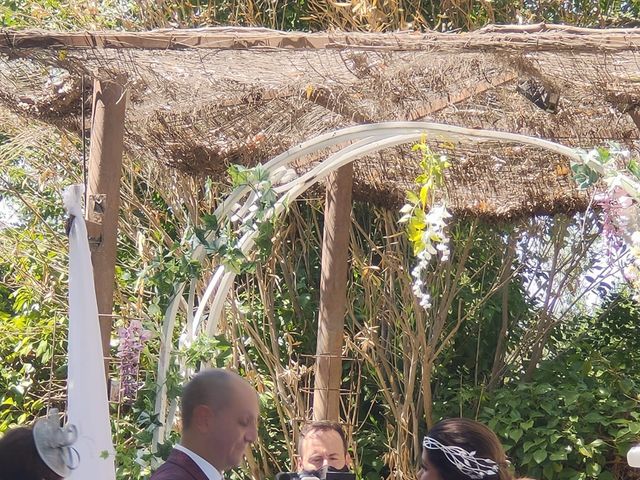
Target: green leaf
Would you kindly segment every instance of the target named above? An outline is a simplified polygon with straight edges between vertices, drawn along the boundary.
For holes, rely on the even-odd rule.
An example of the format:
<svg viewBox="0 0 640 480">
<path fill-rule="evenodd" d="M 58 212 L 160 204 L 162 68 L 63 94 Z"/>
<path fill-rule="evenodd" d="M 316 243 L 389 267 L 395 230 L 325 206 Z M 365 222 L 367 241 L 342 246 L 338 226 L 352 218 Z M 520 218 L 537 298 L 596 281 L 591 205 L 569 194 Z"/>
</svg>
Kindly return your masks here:
<svg viewBox="0 0 640 480">
<path fill-rule="evenodd" d="M 207 231 L 203 229 L 196 227 L 194 229 L 194 233 L 197 240 L 200 244 L 204 246 L 208 246 L 207 240 L 206 239 Z"/>
<path fill-rule="evenodd" d="M 572 405 L 578 398 L 579 397 L 579 393 L 575 391 L 568 391 L 566 392 L 565 392 L 563 396 L 564 396 L 565 404 L 568 405 Z"/>
<path fill-rule="evenodd" d="M 640 179 L 640 164 L 636 158 L 632 158 L 629 162 L 627 166 L 627 169 L 638 179 Z"/>
<path fill-rule="evenodd" d="M 543 474 L 544 478 L 549 479 L 553 479 L 554 477 L 554 471 L 553 464 L 549 463 L 546 463 L 543 467 Z"/>
<path fill-rule="evenodd" d="M 590 458 L 592 458 L 593 455 L 592 452 L 583 446 L 581 446 L 578 448 L 578 452 L 585 457 Z"/>
<path fill-rule="evenodd" d="M 520 423 L 520 427 L 524 430 L 527 430 L 533 427 L 534 423 L 534 421 L 532 420 L 528 420 L 528 421 Z"/>
<path fill-rule="evenodd" d="M 633 434 L 639 434 L 640 432 L 640 422 L 630 422 L 628 426 L 629 431 Z"/>
<path fill-rule="evenodd" d="M 590 423 L 600 423 L 603 419 L 604 418 L 600 413 L 591 411 L 593 412 L 590 412 L 586 415 L 583 418 L 584 421 Z"/>
<path fill-rule="evenodd" d="M 414 243 L 422 239 L 422 236 L 424 225 L 419 224 L 413 216 L 407 226 L 407 235 L 410 241 Z"/>
<path fill-rule="evenodd" d="M 586 165 L 577 163 L 573 163 L 571 167 L 574 175 L 574 179 L 579 189 L 585 189 L 594 184 L 599 178 L 598 173 L 593 170 Z"/>
<path fill-rule="evenodd" d="M 230 177 L 232 185 L 235 188 L 239 186 L 249 184 L 249 178 L 251 174 L 250 170 L 245 167 L 241 165 L 231 164 L 227 171 Z"/>
<path fill-rule="evenodd" d="M 523 436 L 523 430 L 519 429 L 514 429 L 509 431 L 509 437 L 512 439 L 516 442 Z"/>
<path fill-rule="evenodd" d="M 407 191 L 406 194 L 407 202 L 411 203 L 411 204 L 415 205 L 419 203 L 419 198 L 417 194 L 411 191 Z"/>
<path fill-rule="evenodd" d="M 206 213 L 202 216 L 202 220 L 204 225 L 206 229 L 211 230 L 217 230 L 219 226 L 217 217 L 215 215 Z"/>
<path fill-rule="evenodd" d="M 536 463 L 540 464 L 547 458 L 547 454 L 546 450 L 538 450 L 533 453 L 533 457 L 536 462 Z"/>
<path fill-rule="evenodd" d="M 154 303 L 150 303 L 148 307 L 147 312 L 149 316 L 154 317 L 158 317 L 162 315 L 162 312 L 160 308 L 157 304 Z"/>
<path fill-rule="evenodd" d="M 588 445 L 590 446 L 595 448 L 596 447 L 600 447 L 598 446 L 604 445 L 605 442 L 604 441 L 600 439 L 597 439 L 593 441 Z"/>
<path fill-rule="evenodd" d="M 602 147 L 597 147 L 596 150 L 598 153 L 599 159 L 602 164 L 606 164 L 607 163 L 611 160 L 612 156 L 610 151 L 606 148 Z"/>
<path fill-rule="evenodd" d="M 413 230 L 422 231 L 426 226 L 426 217 L 423 215 L 414 215 L 408 223 L 408 227 L 409 231 L 415 231 Z"/>
<path fill-rule="evenodd" d="M 429 189 L 430 188 L 426 185 L 425 185 L 421 187 L 420 192 L 420 201 L 423 208 L 426 207 L 428 199 Z"/>
<path fill-rule="evenodd" d="M 587 474 L 595 478 L 598 478 L 602 468 L 600 464 L 595 462 L 591 462 L 587 464 L 586 469 Z"/>
<path fill-rule="evenodd" d="M 567 460 L 567 452 L 563 450 L 562 450 L 551 453 L 548 458 L 552 461 L 563 461 Z"/>
<path fill-rule="evenodd" d="M 260 224 L 258 229 L 259 233 L 255 241 L 256 246 L 260 249 L 261 253 L 264 256 L 270 254 L 272 246 L 273 245 L 272 240 L 274 233 L 274 227 L 273 223 L 267 221 Z"/>
<path fill-rule="evenodd" d="M 626 378 L 623 379 L 619 381 L 619 386 L 623 393 L 627 394 L 628 395 L 632 392 L 635 387 L 635 383 L 633 380 Z"/>
</svg>

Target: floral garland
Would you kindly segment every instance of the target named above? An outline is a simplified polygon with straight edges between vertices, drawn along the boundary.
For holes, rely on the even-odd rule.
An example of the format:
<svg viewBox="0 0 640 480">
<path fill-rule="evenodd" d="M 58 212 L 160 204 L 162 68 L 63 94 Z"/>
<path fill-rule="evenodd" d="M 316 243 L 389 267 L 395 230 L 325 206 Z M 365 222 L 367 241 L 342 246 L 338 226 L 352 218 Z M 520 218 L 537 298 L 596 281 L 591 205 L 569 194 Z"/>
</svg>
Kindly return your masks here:
<svg viewBox="0 0 640 480">
<path fill-rule="evenodd" d="M 421 142 L 412 147 L 412 151 L 420 151 L 422 156 L 420 163 L 421 173 L 417 178 L 418 193 L 407 191 L 407 202 L 400 211 L 402 216 L 398 222 L 406 224 L 406 228 L 417 262 L 411 272 L 413 280 L 412 288 L 414 295 L 418 298 L 420 306 L 426 309 L 431 308 L 431 296 L 424 278 L 432 258 L 439 256 L 442 262 L 449 260 L 450 254 L 449 239 L 446 233 L 446 220 L 452 216 L 447 210 L 445 200 L 435 201 L 435 194 L 438 188 L 442 186 L 444 178 L 444 170 L 450 166 L 446 156 L 435 154 L 426 143 L 424 137 Z"/>
<path fill-rule="evenodd" d="M 629 248 L 631 260 L 624 270 L 624 276 L 635 292 L 634 298 L 640 302 L 640 161 L 631 158 L 629 152 L 611 143 L 607 148 L 595 148 L 589 151 L 578 150 L 581 161 L 572 161 L 571 168 L 575 182 L 580 190 L 587 189 L 599 181 L 603 181 L 608 187 L 593 197 L 594 204 L 602 209 L 603 235 L 611 248 L 619 248 L 624 244 Z M 449 239 L 446 232 L 446 220 L 452 216 L 447 210 L 445 200 L 435 201 L 435 192 L 443 185 L 444 171 L 450 164 L 445 155 L 437 155 L 429 148 L 424 137 L 421 142 L 413 146 L 412 150 L 421 152 L 422 157 L 420 165 L 422 171 L 416 180 L 418 193 L 407 191 L 407 202 L 400 211 L 402 215 L 399 221 L 406 224 L 406 231 L 417 261 L 411 272 L 413 283 L 412 289 L 421 306 L 426 309 L 431 308 L 431 296 L 424 278 L 432 259 L 439 255 L 442 262 L 450 259 Z"/>
<path fill-rule="evenodd" d="M 121 363 L 121 371 L 120 388 L 123 399 L 127 402 L 131 402 L 135 401 L 140 384 L 138 377 L 138 373 L 140 361 L 140 355 L 145 343 L 151 336 L 151 331 L 144 329 L 141 320 L 132 320 L 129 325 L 118 329 L 119 343 L 117 352 L 117 356 Z"/>
<path fill-rule="evenodd" d="M 243 185 L 251 188 L 251 205 L 245 209 L 239 202 L 232 205 L 233 212 L 227 221 L 221 222 L 213 215 L 204 215 L 202 221 L 203 227 L 194 227 L 194 236 L 193 241 L 205 247 L 206 251 L 216 257 L 218 261 L 236 273 L 251 271 L 255 269 L 256 261 L 249 258 L 240 248 L 240 239 L 247 234 L 255 230 L 259 233 L 255 241 L 260 257 L 264 258 L 271 253 L 271 244 L 276 219 L 271 215 L 277 197 L 274 188 L 274 182 L 283 181 L 280 177 L 272 176 L 261 164 L 251 168 L 233 164 L 228 169 L 233 189 Z M 279 176 L 291 175 L 288 171 L 282 171 Z"/>
<path fill-rule="evenodd" d="M 640 302 L 640 182 L 640 164 L 637 159 L 631 157 L 629 151 L 625 150 L 614 144 L 610 144 L 608 148 L 596 148 L 589 151 L 579 151 L 582 163 L 572 162 L 571 168 L 579 189 L 585 190 L 601 179 L 607 186 L 606 190 L 593 196 L 594 204 L 600 207 L 602 211 L 603 235 L 611 248 L 618 248 L 625 244 L 629 249 L 631 260 L 624 270 L 624 278 L 631 286 L 634 292 L 634 299 Z"/>
</svg>

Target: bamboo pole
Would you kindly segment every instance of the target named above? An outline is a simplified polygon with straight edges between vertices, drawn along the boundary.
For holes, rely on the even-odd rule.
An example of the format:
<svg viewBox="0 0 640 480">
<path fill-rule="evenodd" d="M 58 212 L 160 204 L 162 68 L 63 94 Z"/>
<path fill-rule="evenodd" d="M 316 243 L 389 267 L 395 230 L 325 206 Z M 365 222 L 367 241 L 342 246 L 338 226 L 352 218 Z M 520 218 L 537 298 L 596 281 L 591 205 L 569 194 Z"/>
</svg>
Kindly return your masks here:
<svg viewBox="0 0 640 480">
<path fill-rule="evenodd" d="M 105 374 L 108 374 L 114 286 L 117 242 L 118 217 L 120 201 L 120 181 L 121 175 L 126 97 L 124 87 L 119 83 L 95 79 L 94 83 L 93 102 L 93 117 L 91 126 L 90 149 L 88 172 L 87 201 L 85 216 L 88 221 L 100 225 L 96 245 L 92 252 L 93 271 L 105 367 Z"/>
<path fill-rule="evenodd" d="M 353 163 L 348 163 L 329 176 L 327 183 L 321 268 L 320 299 L 316 353 L 316 365 L 313 404 L 313 420 L 338 420 L 340 412 L 340 390 L 342 374 L 342 360 L 341 356 L 343 339 L 344 321 L 346 310 L 346 297 L 351 205 L 353 178 Z"/>
</svg>

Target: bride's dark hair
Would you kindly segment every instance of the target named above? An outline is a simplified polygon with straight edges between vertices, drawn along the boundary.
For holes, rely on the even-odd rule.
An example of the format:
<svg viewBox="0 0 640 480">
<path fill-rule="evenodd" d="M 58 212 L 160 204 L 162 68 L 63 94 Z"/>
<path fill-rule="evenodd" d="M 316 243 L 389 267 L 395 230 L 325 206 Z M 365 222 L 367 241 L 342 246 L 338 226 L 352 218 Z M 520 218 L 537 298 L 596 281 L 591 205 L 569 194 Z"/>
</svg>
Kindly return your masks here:
<svg viewBox="0 0 640 480">
<path fill-rule="evenodd" d="M 475 452 L 475 457 L 491 460 L 497 464 L 499 468 L 497 474 L 488 474 L 482 479 L 491 480 L 513 480 L 503 447 L 495 433 L 483 424 L 466 418 L 452 418 L 443 420 L 432 427 L 427 436 L 446 446 L 453 446 L 460 447 L 470 452 Z M 463 473 L 447 458 L 442 450 L 437 448 L 424 449 L 431 466 L 436 469 L 442 478 L 449 480 L 468 480 L 472 478 Z"/>
</svg>

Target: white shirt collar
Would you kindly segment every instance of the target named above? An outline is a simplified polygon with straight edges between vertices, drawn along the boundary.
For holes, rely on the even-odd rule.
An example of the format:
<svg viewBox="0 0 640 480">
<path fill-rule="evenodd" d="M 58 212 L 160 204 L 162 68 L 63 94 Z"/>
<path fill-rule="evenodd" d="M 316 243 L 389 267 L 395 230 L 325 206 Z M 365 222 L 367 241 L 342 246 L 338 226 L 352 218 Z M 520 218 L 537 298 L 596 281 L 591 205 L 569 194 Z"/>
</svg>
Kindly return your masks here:
<svg viewBox="0 0 640 480">
<path fill-rule="evenodd" d="M 180 444 L 175 444 L 174 448 L 181 451 L 190 457 L 197 465 L 202 471 L 209 480 L 222 480 L 222 475 L 216 468 L 203 458 L 194 452 Z"/>
</svg>

